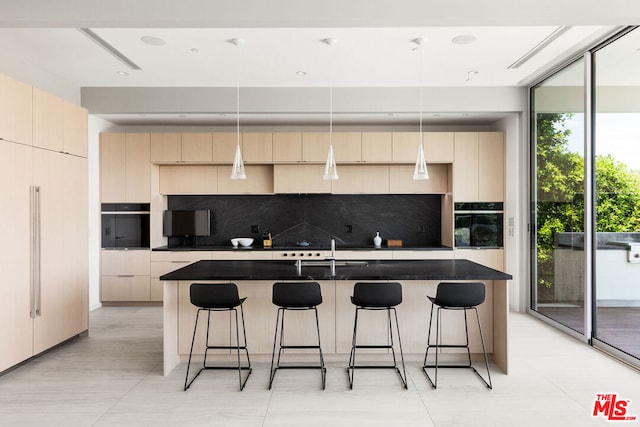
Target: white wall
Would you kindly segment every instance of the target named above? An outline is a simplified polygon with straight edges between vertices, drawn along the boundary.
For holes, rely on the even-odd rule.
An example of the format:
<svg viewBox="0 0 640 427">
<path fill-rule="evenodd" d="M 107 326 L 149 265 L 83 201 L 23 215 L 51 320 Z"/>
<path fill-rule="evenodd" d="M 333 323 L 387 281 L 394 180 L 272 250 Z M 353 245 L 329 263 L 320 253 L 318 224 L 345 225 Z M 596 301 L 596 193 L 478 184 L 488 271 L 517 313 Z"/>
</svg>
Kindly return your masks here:
<svg viewBox="0 0 640 427">
<path fill-rule="evenodd" d="M 100 225 L 100 178 L 99 155 L 99 132 L 119 131 L 119 128 L 111 123 L 91 115 L 89 115 L 88 126 L 88 180 L 89 196 L 88 194 L 89 212 L 89 309 L 92 310 L 101 307 L 100 296 L 100 242 L 101 238 Z"/>
<path fill-rule="evenodd" d="M 505 271 L 513 276 L 509 286 L 509 308 L 516 311 L 526 311 L 529 278 L 528 273 L 528 209 L 528 147 L 524 119 L 525 113 L 514 113 L 495 124 L 495 129 L 505 133 L 506 143 L 505 161 L 506 165 L 505 176 L 505 260 Z"/>
</svg>

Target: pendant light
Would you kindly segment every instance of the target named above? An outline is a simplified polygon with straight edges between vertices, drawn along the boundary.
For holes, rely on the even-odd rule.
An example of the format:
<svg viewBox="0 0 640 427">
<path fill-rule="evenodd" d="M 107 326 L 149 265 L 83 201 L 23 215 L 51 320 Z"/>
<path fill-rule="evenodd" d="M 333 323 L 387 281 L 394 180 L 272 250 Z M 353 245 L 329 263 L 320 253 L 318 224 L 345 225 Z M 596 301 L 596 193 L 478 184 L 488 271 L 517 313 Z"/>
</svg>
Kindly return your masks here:
<svg viewBox="0 0 640 427">
<path fill-rule="evenodd" d="M 424 152 L 423 143 L 423 91 L 422 78 L 423 70 L 423 62 L 422 45 L 424 41 L 423 38 L 418 38 L 413 40 L 416 46 L 413 50 L 419 50 L 420 55 L 419 95 L 420 102 L 419 115 L 419 144 L 418 151 L 413 178 L 415 180 L 428 180 L 429 178 Z"/>
<path fill-rule="evenodd" d="M 329 61 L 330 73 L 329 103 L 329 147 L 323 178 L 325 180 L 339 180 L 332 142 L 332 137 L 333 93 L 333 72 L 332 68 L 333 60 Z M 330 47 L 336 42 L 337 39 L 329 38 L 321 40 Z"/>
<path fill-rule="evenodd" d="M 240 55 L 238 50 L 237 60 L 236 81 L 236 98 L 237 140 L 237 145 L 233 164 L 230 179 L 235 180 L 246 180 L 246 175 L 243 162 L 240 144 L 240 81 L 239 77 L 240 69 Z M 240 44 L 244 43 L 244 39 L 235 38 L 228 41 L 239 49 Z"/>
</svg>

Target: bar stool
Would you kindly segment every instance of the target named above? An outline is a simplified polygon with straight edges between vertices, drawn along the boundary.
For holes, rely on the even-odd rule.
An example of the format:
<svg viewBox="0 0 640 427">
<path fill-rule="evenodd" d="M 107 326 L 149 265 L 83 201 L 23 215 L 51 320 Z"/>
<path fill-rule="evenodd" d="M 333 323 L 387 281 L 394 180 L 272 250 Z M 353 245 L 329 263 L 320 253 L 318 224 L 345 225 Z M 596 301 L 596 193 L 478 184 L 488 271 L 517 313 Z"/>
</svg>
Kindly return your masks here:
<svg viewBox="0 0 640 427">
<path fill-rule="evenodd" d="M 373 283 L 359 282 L 354 285 L 353 295 L 350 300 L 356 307 L 351 353 L 347 370 L 350 388 L 353 389 L 354 373 L 356 368 L 377 369 L 384 369 L 389 368 L 394 369 L 398 374 L 405 389 L 409 388 L 408 387 L 402 347 L 396 309 L 394 308 L 402 302 L 402 287 L 400 283 L 394 282 Z M 358 316 L 359 310 L 385 310 L 387 314 L 390 341 L 390 345 L 357 345 L 357 336 Z M 393 360 L 393 365 L 356 365 L 355 361 L 356 351 L 357 348 L 374 349 L 391 349 Z M 394 335 L 393 333 L 391 311 L 394 315 L 402 367 L 402 374 L 397 364 L 394 346 Z"/>
<path fill-rule="evenodd" d="M 278 369 L 321 369 L 322 390 L 325 390 L 326 374 L 326 370 L 321 346 L 317 306 L 322 303 L 322 298 L 320 285 L 316 282 L 278 282 L 273 284 L 272 303 L 278 307 L 274 340 L 270 373 L 269 389 L 271 389 L 276 373 Z M 315 315 L 318 345 L 285 345 L 284 333 L 285 319 L 285 312 L 290 310 L 313 310 Z M 319 365 L 281 365 L 280 363 L 282 352 L 287 349 L 318 349 L 320 362 Z M 277 361 L 274 367 L 276 347 L 278 340 L 278 331 L 280 331 L 279 347 Z"/>
<path fill-rule="evenodd" d="M 246 344 L 246 335 L 243 309 L 242 305 L 246 298 L 239 298 L 237 286 L 233 283 L 219 284 L 211 284 L 195 283 L 190 285 L 190 300 L 193 305 L 199 307 L 196 316 L 193 335 L 185 380 L 184 390 L 186 391 L 203 370 L 208 369 L 237 369 L 239 378 L 240 390 L 242 391 L 252 371 Z M 214 346 L 209 344 L 209 335 L 212 312 L 228 312 L 233 311 L 235 315 L 236 346 Z M 188 381 L 191 362 L 200 312 L 207 311 L 206 347 L 204 357 L 203 365 L 192 379 Z M 237 366 L 206 366 L 207 354 L 210 349 L 237 350 Z M 244 341 L 244 345 L 240 345 L 238 316 L 237 307 L 240 307 L 240 311 L 242 320 L 242 330 Z M 242 366 L 240 359 L 240 351 L 245 350 L 247 361 L 247 366 Z M 243 382 L 242 375 L 243 370 L 249 371 L 248 372 Z"/>
<path fill-rule="evenodd" d="M 481 282 L 464 282 L 458 283 L 442 282 L 437 285 L 436 297 L 427 297 L 432 302 L 426 351 L 423 366 L 423 370 L 432 388 L 437 389 L 438 368 L 470 368 L 483 382 L 491 390 L 492 386 L 487 356 L 481 324 L 478 313 L 477 306 L 483 303 L 485 299 L 485 284 Z M 462 310 L 464 313 L 466 344 L 440 344 L 440 327 L 441 311 L 443 310 Z M 472 364 L 469 343 L 467 316 L 467 310 L 474 310 L 478 324 L 487 374 L 488 381 L 482 377 Z M 439 348 L 467 348 L 468 364 L 460 365 L 451 364 L 445 365 L 439 364 L 438 358 Z M 431 344 L 431 334 L 434 306 L 438 306 L 436 325 L 436 345 Z M 431 348 L 435 349 L 435 364 L 427 364 L 427 357 Z M 435 368 L 434 381 L 428 374 L 427 368 Z"/>
</svg>

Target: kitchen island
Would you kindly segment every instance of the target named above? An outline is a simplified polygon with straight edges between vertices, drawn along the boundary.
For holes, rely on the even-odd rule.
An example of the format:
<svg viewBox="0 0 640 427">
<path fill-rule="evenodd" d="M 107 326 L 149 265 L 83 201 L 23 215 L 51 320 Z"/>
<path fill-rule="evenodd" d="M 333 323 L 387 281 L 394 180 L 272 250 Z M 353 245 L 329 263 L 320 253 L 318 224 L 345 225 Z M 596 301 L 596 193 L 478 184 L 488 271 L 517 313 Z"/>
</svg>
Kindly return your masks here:
<svg viewBox="0 0 640 427">
<path fill-rule="evenodd" d="M 512 279 L 510 275 L 470 261 L 446 259 L 442 260 L 399 260 L 337 261 L 332 265 L 331 261 L 319 260 L 298 262 L 294 260 L 202 260 L 168 273 L 160 277 L 164 284 L 164 375 L 172 371 L 188 353 L 196 310 L 189 302 L 189 285 L 194 282 L 235 282 L 239 288 L 240 295 L 248 297 L 244 309 L 246 318 L 248 347 L 251 354 L 270 354 L 275 326 L 276 309 L 271 302 L 271 285 L 276 281 L 318 281 L 322 286 L 323 302 L 319 307 L 323 350 L 327 354 L 345 355 L 345 364 L 350 350 L 354 311 L 350 298 L 354 283 L 360 281 L 397 281 L 403 283 L 403 303 L 397 308 L 405 353 L 425 353 L 430 304 L 425 296 L 434 294 L 439 281 L 481 281 L 487 284 L 487 299 L 479 308 L 488 349 L 496 365 L 506 373 L 508 369 L 508 290 L 506 281 Z M 384 320 L 373 316 L 370 322 L 363 321 L 362 338 L 377 341 L 386 339 Z M 291 322 L 291 333 L 301 341 L 314 336 L 307 331 L 313 325 L 305 325 L 303 313 L 293 313 L 298 318 Z M 443 337 L 456 340 L 464 337 L 461 319 L 447 319 Z M 211 339 L 229 345 L 229 320 L 227 316 L 217 328 L 220 333 Z M 472 351 L 480 352 L 478 334 L 470 328 Z M 203 336 L 198 336 L 197 341 L 203 342 Z"/>
</svg>

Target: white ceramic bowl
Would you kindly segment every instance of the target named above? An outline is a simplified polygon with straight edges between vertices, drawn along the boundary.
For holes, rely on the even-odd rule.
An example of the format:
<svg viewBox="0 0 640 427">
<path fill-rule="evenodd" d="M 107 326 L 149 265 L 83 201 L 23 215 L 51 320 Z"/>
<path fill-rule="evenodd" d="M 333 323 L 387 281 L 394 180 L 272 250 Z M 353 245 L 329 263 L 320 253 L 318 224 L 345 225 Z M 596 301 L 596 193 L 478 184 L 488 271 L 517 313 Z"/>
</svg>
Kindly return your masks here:
<svg viewBox="0 0 640 427">
<path fill-rule="evenodd" d="M 239 245 L 245 247 L 251 246 L 255 239 L 251 238 L 235 238 L 231 239 L 231 241 L 234 247 L 235 247 Z"/>
</svg>

